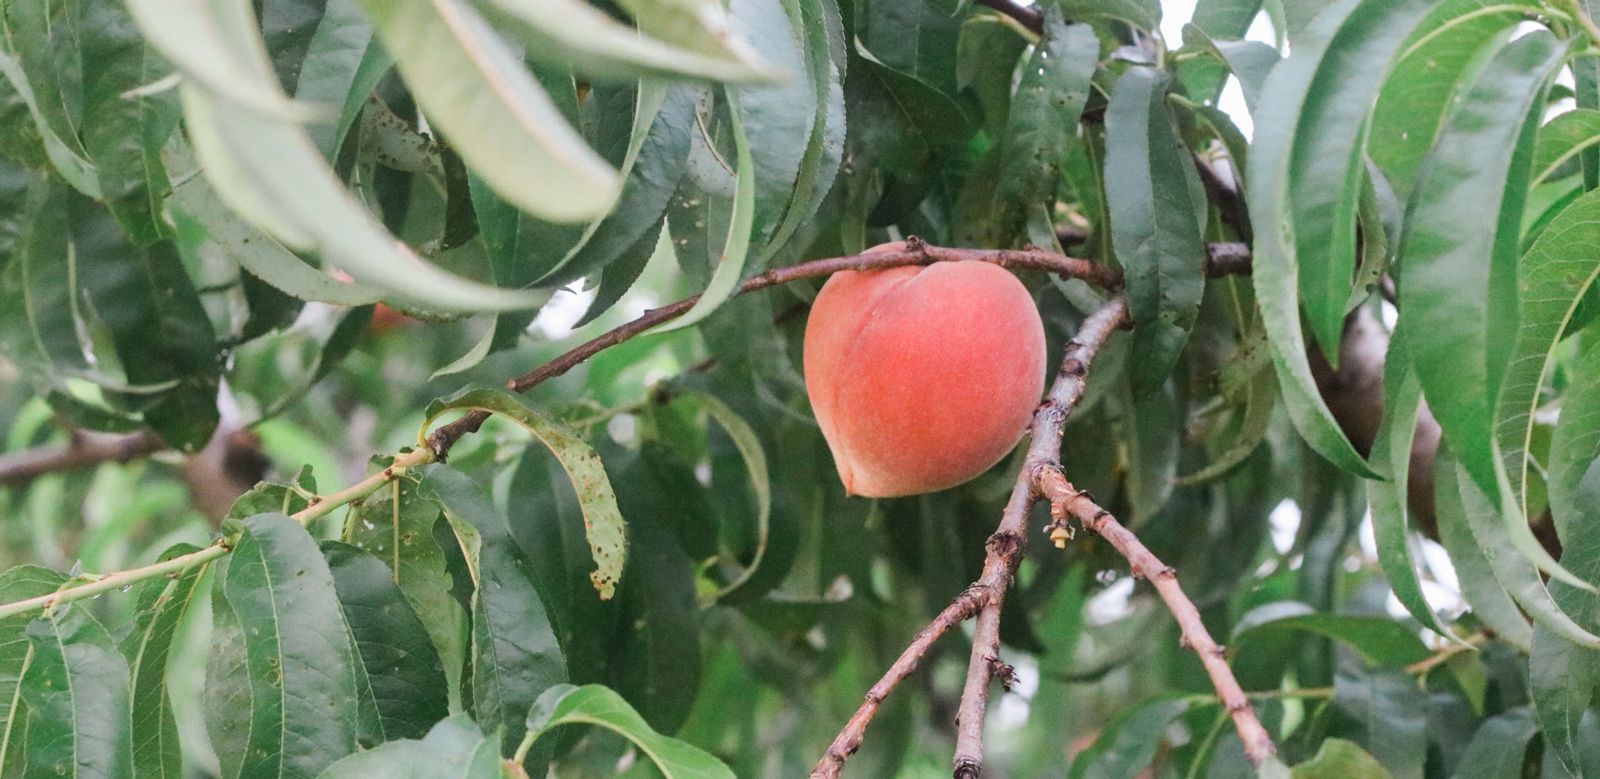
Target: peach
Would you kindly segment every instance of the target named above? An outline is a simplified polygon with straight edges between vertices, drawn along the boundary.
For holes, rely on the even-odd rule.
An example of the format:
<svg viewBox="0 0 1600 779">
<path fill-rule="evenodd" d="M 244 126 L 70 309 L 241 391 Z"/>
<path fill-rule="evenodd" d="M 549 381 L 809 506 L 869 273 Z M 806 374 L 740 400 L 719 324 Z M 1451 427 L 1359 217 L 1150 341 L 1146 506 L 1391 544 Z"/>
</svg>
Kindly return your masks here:
<svg viewBox="0 0 1600 779">
<path fill-rule="evenodd" d="M 942 490 L 973 479 L 1004 457 L 1021 438 L 1041 397 L 1045 378 L 1045 342 L 1041 317 L 1028 291 L 1012 274 L 993 264 L 971 261 L 834 273 L 814 300 L 804 337 L 804 374 L 812 406 L 848 494 L 870 497 L 894 497 Z M 904 244 L 875 246 L 872 251 L 898 251 Z"/>
</svg>

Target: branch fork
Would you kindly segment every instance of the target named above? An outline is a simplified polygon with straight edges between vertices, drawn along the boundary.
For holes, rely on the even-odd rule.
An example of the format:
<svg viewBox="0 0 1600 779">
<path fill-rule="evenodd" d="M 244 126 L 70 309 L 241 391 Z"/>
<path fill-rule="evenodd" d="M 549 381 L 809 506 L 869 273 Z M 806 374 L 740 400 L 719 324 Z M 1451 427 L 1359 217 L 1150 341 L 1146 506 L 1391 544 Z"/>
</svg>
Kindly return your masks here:
<svg viewBox="0 0 1600 779">
<path fill-rule="evenodd" d="M 1063 429 L 1068 417 L 1082 397 L 1091 362 L 1113 331 L 1128 324 L 1126 299 L 1118 296 L 1084 320 L 1077 335 L 1067 345 L 1058 374 L 1046 398 L 1035 413 L 1028 452 L 996 532 L 989 537 L 982 576 L 920 632 L 868 694 L 867 699 L 828 748 L 811 773 L 812 779 L 836 779 L 846 760 L 860 748 L 866 728 L 889 693 L 914 671 L 936 640 L 968 617 L 977 617 L 966 682 L 956 718 L 957 741 L 951 769 L 954 779 L 977 779 L 983 774 L 983 727 L 991 683 L 997 679 L 1008 692 L 1015 677 L 1014 669 L 999 658 L 999 619 L 1005 596 L 1026 545 L 1027 520 L 1036 501 L 1048 502 L 1052 519 L 1043 530 L 1059 548 L 1072 538 L 1074 518 L 1087 531 L 1102 536 L 1128 560 L 1134 577 L 1150 580 L 1181 628 L 1181 645 L 1197 653 L 1238 732 L 1251 765 L 1259 766 L 1275 753 L 1275 747 L 1228 666 L 1225 651 L 1209 636 L 1197 609 L 1180 588 L 1175 570 L 1161 561 L 1085 491 L 1074 488 L 1061 469 L 1060 457 Z"/>
</svg>

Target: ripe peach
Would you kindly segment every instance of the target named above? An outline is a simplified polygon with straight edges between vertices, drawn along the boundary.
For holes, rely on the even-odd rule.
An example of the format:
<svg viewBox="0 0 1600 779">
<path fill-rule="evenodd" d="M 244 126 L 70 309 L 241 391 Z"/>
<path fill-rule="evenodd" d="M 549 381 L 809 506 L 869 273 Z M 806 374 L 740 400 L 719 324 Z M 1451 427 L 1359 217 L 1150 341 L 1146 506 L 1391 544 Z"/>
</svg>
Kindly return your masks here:
<svg viewBox="0 0 1600 779">
<path fill-rule="evenodd" d="M 804 340 L 804 374 L 813 409 L 848 494 L 872 497 L 892 497 L 944 490 L 972 479 L 1003 458 L 1020 439 L 1043 392 L 1045 355 L 1043 326 L 1037 309 L 1025 287 L 1006 270 L 988 263 L 963 261 L 834 274 L 819 292 L 810 313 Z M 876 246 L 872 251 L 898 251 L 903 243 Z"/>
</svg>

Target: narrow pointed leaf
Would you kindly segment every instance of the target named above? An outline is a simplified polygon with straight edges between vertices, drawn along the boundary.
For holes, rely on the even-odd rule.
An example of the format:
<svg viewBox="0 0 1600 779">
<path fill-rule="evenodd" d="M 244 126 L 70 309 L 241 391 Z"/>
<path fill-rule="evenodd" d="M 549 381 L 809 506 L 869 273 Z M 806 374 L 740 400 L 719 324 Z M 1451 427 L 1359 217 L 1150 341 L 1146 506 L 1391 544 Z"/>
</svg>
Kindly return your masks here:
<svg viewBox="0 0 1600 779">
<path fill-rule="evenodd" d="M 480 311 L 536 307 L 544 301 L 543 295 L 502 289 L 461 278 L 427 262 L 386 231 L 371 212 L 348 192 L 300 125 L 277 114 L 243 110 L 205 85 L 186 81 L 179 86 L 188 134 L 208 178 L 229 207 L 293 250 L 316 251 L 358 279 L 407 296 L 418 303 L 446 310 Z M 281 92 L 248 9 L 228 0 L 209 7 L 220 29 L 205 34 L 228 34 L 220 44 L 240 58 L 240 79 L 249 79 L 258 88 Z M 191 67 L 206 67 L 189 59 L 190 51 L 176 52 L 171 47 L 183 45 L 163 36 L 148 38 L 159 51 L 173 61 L 185 75 L 192 75 Z"/>
<path fill-rule="evenodd" d="M 1570 641 L 1592 649 L 1600 649 L 1600 637 L 1575 622 L 1554 600 L 1533 565 L 1516 553 L 1506 536 L 1505 523 L 1495 506 L 1467 475 L 1464 467 L 1457 463 L 1455 477 L 1441 478 L 1436 485 L 1437 491 L 1458 490 L 1458 504 L 1451 504 L 1448 496 L 1440 495 L 1441 522 L 1446 521 L 1444 507 L 1449 503 L 1453 513 L 1459 505 L 1460 515 L 1450 517 L 1448 521 L 1464 521 L 1481 550 L 1496 578 L 1517 603 L 1538 624 L 1548 628 Z"/>
<path fill-rule="evenodd" d="M 833 0 L 797 0 L 808 73 L 814 96 L 815 112 L 810 126 L 811 132 L 783 218 L 771 236 L 765 254 L 769 258 L 785 250 L 789 242 L 816 214 L 831 189 L 842 163 L 846 133 L 846 115 L 843 91 L 845 42 L 840 11 Z"/>
<path fill-rule="evenodd" d="M 349 755 L 330 766 L 321 774 L 321 779 L 344 779 L 348 777 L 384 777 L 388 779 L 501 779 L 511 774 L 503 773 L 499 745 L 465 714 L 457 714 L 439 722 L 420 740 L 400 740 L 384 744 L 372 750 Z"/>
<path fill-rule="evenodd" d="M 1535 413 L 1543 400 L 1541 389 L 1552 368 L 1557 348 L 1583 302 L 1600 277 L 1600 195 L 1590 191 L 1557 214 L 1517 264 L 1518 325 L 1514 339 L 1515 349 L 1505 372 L 1499 407 L 1498 439 L 1512 488 L 1523 515 L 1536 508 L 1527 504 L 1531 482 L 1540 470 L 1530 450 L 1536 427 Z"/>
<path fill-rule="evenodd" d="M 454 396 L 429 403 L 425 413 L 424 432 L 443 413 L 455 410 L 484 410 L 522 426 L 545 444 L 560 463 L 570 479 L 583 512 L 585 528 L 596 567 L 590 579 L 603 600 L 614 594 L 627 554 L 624 522 L 616 503 L 616 498 L 600 458 L 588 444 L 503 390 L 487 389 L 468 389 Z"/>
<path fill-rule="evenodd" d="M 87 156 L 94 162 L 102 195 L 135 244 L 144 246 L 159 240 L 169 231 L 161 218 L 161 203 L 171 190 L 159 152 L 177 123 L 177 112 L 168 95 L 129 97 L 124 93 L 165 76 L 168 68 L 144 42 L 128 11 L 119 3 L 84 3 L 77 6 L 83 67 L 83 118 L 81 131 Z"/>
<path fill-rule="evenodd" d="M 1531 184 L 1537 184 L 1551 178 L 1556 171 L 1584 151 L 1600 143 L 1600 109 L 1577 109 L 1557 116 L 1540 128 L 1534 156 Z"/>
<path fill-rule="evenodd" d="M 1498 637 L 1517 647 L 1526 649 L 1532 645 L 1534 633 L 1526 618 L 1498 579 L 1494 568 L 1488 559 L 1489 549 L 1480 547 L 1466 520 L 1460 493 L 1456 486 L 1456 464 L 1442 452 L 1435 466 L 1435 492 L 1440 543 L 1448 553 L 1458 578 L 1462 594 L 1476 617 L 1495 631 Z M 1494 550 L 1505 554 L 1510 550 Z"/>
<path fill-rule="evenodd" d="M 1421 390 L 1405 350 L 1405 341 L 1397 335 L 1392 337 L 1385 363 L 1384 390 L 1384 417 L 1373 444 L 1370 460 L 1380 478 L 1365 481 L 1379 562 L 1396 598 L 1419 623 L 1448 638 L 1453 636 L 1423 595 L 1419 574 L 1420 546 L 1411 528 L 1407 507 L 1412 450 L 1421 404 Z"/>
<path fill-rule="evenodd" d="M 506 749 L 515 748 L 516 740 L 510 735 L 523 712 L 547 690 L 568 680 L 567 663 L 536 587 L 531 565 L 513 540 L 505 520 L 495 512 L 486 495 L 466 475 L 445 465 L 431 469 L 427 478 L 435 498 L 449 503 L 452 511 L 476 529 L 480 540 L 478 582 L 472 605 L 472 671 L 473 711 L 478 722 L 496 728 L 505 727 Z"/>
<path fill-rule="evenodd" d="M 1263 87 L 1255 123 L 1258 129 L 1250 157 L 1247 180 L 1250 212 L 1255 232 L 1252 279 L 1263 316 L 1285 406 L 1298 432 L 1316 452 L 1347 471 L 1370 478 L 1373 474 L 1339 428 L 1317 388 L 1306 353 L 1299 310 L 1299 267 L 1292 209 L 1288 200 L 1292 184 L 1290 170 L 1294 158 L 1298 124 L 1328 56 L 1342 27 L 1349 24 L 1349 37 L 1386 20 L 1374 7 L 1379 3 L 1360 4 L 1355 0 L 1335 0 L 1320 13 L 1312 26 L 1296 38 L 1292 55 L 1275 66 Z"/>
<path fill-rule="evenodd" d="M 1099 62 L 1099 41 L 1090 25 L 1069 25 L 1054 6 L 1047 10 L 1045 34 L 1024 67 L 1009 108 L 1001 164 L 1001 192 L 1028 206 L 1035 206 L 1052 196 L 1076 134 L 1062 128 L 1076 128 L 1091 91 L 1091 81 Z"/>
<path fill-rule="evenodd" d="M 185 570 L 176 578 L 157 578 L 140 585 L 137 597 L 140 615 L 133 632 L 120 643 L 130 668 L 132 691 L 133 772 L 136 776 L 178 779 L 182 774 L 182 751 L 167 682 L 169 657 L 180 626 L 197 600 L 204 601 L 202 587 L 209 565 L 198 565 Z M 180 543 L 163 554 L 164 560 L 192 552 L 199 548 Z"/>
<path fill-rule="evenodd" d="M 732 779 L 734 773 L 714 756 L 690 744 L 663 735 L 653 730 L 629 704 L 612 690 L 599 685 L 561 685 L 546 692 L 529 710 L 526 721 L 528 730 L 538 736 L 560 725 L 591 725 L 611 730 L 632 742 L 667 779 Z"/>
<path fill-rule="evenodd" d="M 457 0 L 398 3 L 364 0 L 363 5 L 386 47 L 395 54 L 397 67 L 431 123 L 439 128 L 470 167 L 484 177 L 503 198 L 532 214 L 559 221 L 574 221 L 601 215 L 612 203 L 620 186 L 616 175 L 563 118 L 548 95 L 499 36 L 469 3 Z"/>
<path fill-rule="evenodd" d="M 242 521 L 244 531 L 229 562 L 222 590 L 242 630 L 248 691 L 249 731 L 239 756 L 239 777 L 314 777 L 335 760 L 354 750 L 357 718 L 356 658 L 352 655 L 350 633 L 340 609 L 333 577 L 314 539 L 300 525 L 282 514 L 258 514 Z"/>
<path fill-rule="evenodd" d="M 440 505 L 423 494 L 418 480 L 413 474 L 406 474 L 364 501 L 350 516 L 344 528 L 342 540 L 374 556 L 390 569 L 390 575 L 430 637 L 443 668 L 449 689 L 458 689 L 467 655 L 466 638 L 467 613 L 451 592 L 453 582 L 445 554 L 434 534 L 440 515 Z"/>
<path fill-rule="evenodd" d="M 1205 251 L 1195 213 L 1191 182 L 1197 175 L 1187 153 L 1183 151 L 1165 103 L 1169 77 L 1159 70 L 1134 66 L 1117 79 L 1106 115 L 1107 142 L 1106 185 L 1114 247 L 1127 277 L 1130 314 L 1134 322 L 1133 350 L 1142 356 L 1132 367 L 1131 379 L 1136 396 L 1146 396 L 1160 388 L 1183 349 L 1197 317 L 1204 289 L 1203 262 Z"/>
<path fill-rule="evenodd" d="M 1288 180 L 1299 288 L 1309 328 L 1329 361 L 1336 361 L 1356 259 L 1356 213 L 1365 170 L 1363 150 L 1369 117 L 1377 101 L 1381 85 L 1408 34 L 1433 3 L 1429 0 L 1368 0 L 1357 7 L 1329 45 L 1297 117 Z"/>
<path fill-rule="evenodd" d="M 1600 348 L 1590 341 L 1575 362 L 1552 441 L 1548 476 L 1551 511 L 1563 544 L 1562 565 L 1592 583 L 1600 583 L 1600 538 L 1594 524 L 1600 516 Z M 1600 651 L 1576 645 L 1543 626 L 1537 626 L 1529 663 L 1530 691 L 1545 737 L 1560 761 L 1575 775 L 1581 773 L 1579 728 L 1600 677 Z M 1556 603 L 1580 625 L 1592 632 L 1600 632 L 1600 604 L 1593 594 L 1553 581 L 1549 588 Z"/>
<path fill-rule="evenodd" d="M 333 577 L 342 611 L 353 636 L 359 662 L 357 667 L 358 685 L 371 693 L 377 712 L 377 743 L 423 736 L 434 723 L 448 716 L 448 689 L 444 668 L 425 628 L 394 579 L 393 573 L 381 560 L 352 546 L 336 542 L 324 542 L 321 547 Z"/>
<path fill-rule="evenodd" d="M 27 716 L 19 685 L 19 681 L 33 660 L 32 646 L 25 631 L 37 614 L 26 613 L 0 619 L 0 775 L 12 776 L 21 768 L 21 746 L 25 739 Z M 17 566 L 0 574 L 0 601 L 12 602 L 48 594 L 59 589 L 66 580 L 63 575 L 38 566 Z"/>
<path fill-rule="evenodd" d="M 1417 325 L 1409 330 L 1410 349 L 1426 395 L 1448 441 L 1480 490 L 1493 502 L 1501 505 L 1509 543 L 1543 570 L 1576 586 L 1589 587 L 1557 564 L 1529 531 L 1520 500 L 1521 483 L 1506 484 L 1500 464 L 1509 457 L 1514 463 L 1524 444 L 1514 432 L 1497 440 L 1493 411 L 1498 407 L 1507 415 L 1520 415 L 1519 403 L 1499 396 L 1506 379 L 1513 379 L 1518 392 L 1526 392 L 1527 375 L 1543 368 L 1517 359 L 1525 339 L 1504 337 L 1519 319 L 1518 284 L 1522 214 L 1537 117 L 1542 111 L 1542 96 L 1552 72 L 1561 64 L 1566 46 L 1551 36 L 1535 34 L 1505 45 L 1483 69 L 1444 126 L 1408 209 L 1401 278 L 1406 297 L 1417 309 Z M 1472 219 L 1468 230 L 1456 223 L 1486 207 L 1498 213 L 1498 220 Z M 1449 335 L 1435 331 L 1440 326 L 1457 327 Z"/>
<path fill-rule="evenodd" d="M 20 684 L 21 697 L 28 707 L 27 750 L 28 775 L 94 779 L 131 776 L 132 764 L 129 668 L 107 631 L 78 603 L 56 608 L 27 627 L 26 634 L 32 650 L 32 660 Z"/>
<path fill-rule="evenodd" d="M 708 285 L 692 308 L 682 316 L 655 329 L 656 333 L 669 332 L 691 326 L 708 316 L 736 293 L 742 281 L 751 246 L 756 200 L 755 172 L 749 141 L 739 116 L 737 96 L 730 92 L 727 97 L 730 106 L 731 126 L 735 147 L 735 183 L 727 232 Z"/>
<path fill-rule="evenodd" d="M 316 113 L 316 108 L 295 103 L 282 93 L 265 57 L 265 46 L 257 34 L 247 47 L 239 36 L 246 30 L 256 30 L 254 15 L 245 0 L 124 0 L 147 41 L 189 78 L 230 102 L 233 107 L 292 121 L 306 120 Z"/>
<path fill-rule="evenodd" d="M 572 66 L 588 75 L 621 79 L 653 74 L 728 82 L 771 80 L 781 75 L 755 56 L 753 48 L 736 43 L 720 54 L 684 48 L 640 33 L 581 0 L 490 0 L 490 6 L 521 24 L 510 32 L 530 44 L 528 54 L 552 65 Z"/>
<path fill-rule="evenodd" d="M 341 106 L 340 122 L 316 122 L 307 127 L 307 133 L 326 158 L 333 159 L 349 125 L 342 119 L 350 104 L 362 105 L 371 91 L 369 53 L 382 46 L 375 46 L 372 26 L 360 9 L 358 0 L 329 0 L 308 43 L 294 89 L 295 98 L 306 103 Z"/>
<path fill-rule="evenodd" d="M 1429 405 L 1453 450 L 1481 491 L 1493 502 L 1503 501 L 1493 410 L 1511 354 L 1511 338 L 1518 319 L 1516 291 L 1522 208 L 1528 179 L 1535 126 L 1530 113 L 1540 111 L 1547 82 L 1563 61 L 1566 47 L 1552 35 L 1536 32 L 1506 45 L 1486 64 L 1445 123 L 1408 205 L 1401 254 L 1402 305 L 1408 309 L 1407 347 Z M 1519 550 L 1555 574 L 1522 519 L 1507 516 L 1509 536 Z"/>
</svg>

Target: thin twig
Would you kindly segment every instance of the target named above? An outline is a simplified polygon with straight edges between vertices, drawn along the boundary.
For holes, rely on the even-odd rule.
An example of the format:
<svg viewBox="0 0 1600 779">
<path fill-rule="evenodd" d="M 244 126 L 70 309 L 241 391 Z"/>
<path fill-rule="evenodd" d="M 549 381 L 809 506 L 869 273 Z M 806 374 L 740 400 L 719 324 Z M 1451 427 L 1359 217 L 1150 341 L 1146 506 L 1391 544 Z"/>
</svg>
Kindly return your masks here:
<svg viewBox="0 0 1600 779">
<path fill-rule="evenodd" d="M 1122 286 L 1122 276 L 1116 269 L 1085 259 L 1074 258 L 1043 250 L 972 249 L 937 247 L 912 236 L 903 251 L 851 255 L 817 260 L 771 270 L 746 280 L 738 292 L 742 294 L 803 279 L 820 277 L 847 270 L 865 270 L 953 261 L 976 261 L 993 263 L 1009 269 L 1042 271 L 1084 280 L 1105 289 L 1116 290 Z M 695 296 L 650 311 L 555 358 L 536 369 L 506 383 L 511 390 L 522 392 L 565 373 L 600 352 L 646 332 L 687 312 L 700 299 Z M 1208 256 L 1204 261 L 1207 276 L 1235 275 L 1251 272 L 1249 247 L 1239 243 L 1220 243 L 1207 246 Z"/>
<path fill-rule="evenodd" d="M 738 290 L 742 294 L 803 279 L 821 277 L 848 270 L 858 271 L 955 261 L 978 261 L 996 264 L 1009 269 L 1037 270 L 1085 280 L 1104 288 L 1113 289 L 1121 286 L 1122 278 L 1116 269 L 1089 260 L 1067 257 L 1054 252 L 1036 249 L 974 249 L 937 247 L 912 236 L 903 251 L 866 253 L 817 260 L 771 270 L 747 279 Z M 644 333 L 687 312 L 699 299 L 698 295 L 646 312 L 638 318 L 603 334 L 555 358 L 531 372 L 510 381 L 507 386 L 514 391 L 523 392 L 547 380 L 560 376 L 599 352 Z"/>
<path fill-rule="evenodd" d="M 70 441 L 66 446 L 45 447 L 0 455 L 0 486 L 24 483 L 42 474 L 88 468 L 107 462 L 123 463 L 164 449 L 167 445 L 152 431 L 143 431 L 126 434 L 109 434 L 75 430 Z"/>
<path fill-rule="evenodd" d="M 1245 755 L 1252 765 L 1258 767 L 1276 752 L 1271 736 L 1258 719 L 1248 698 L 1231 672 L 1224 649 L 1215 642 L 1204 625 L 1198 610 L 1179 585 L 1175 570 L 1161 561 L 1136 537 L 1086 493 L 1075 488 L 1057 467 L 1051 466 L 1038 473 L 1037 486 L 1052 506 L 1052 536 L 1060 546 L 1064 541 L 1057 534 L 1066 515 L 1076 517 L 1086 529 L 1103 537 L 1128 561 L 1133 577 L 1150 581 L 1180 627 L 1180 644 L 1198 655 L 1222 704 L 1228 711 L 1244 746 Z"/>
<path fill-rule="evenodd" d="M 864 701 L 833 741 L 811 774 L 812 779 L 837 777 L 845 761 L 861 746 L 866 729 L 889 694 L 916 669 L 931 647 L 951 629 L 968 619 L 992 596 L 994 584 L 980 580 L 964 590 L 931 622 L 919 632 L 886 672 L 868 691 Z"/>
<path fill-rule="evenodd" d="M 174 575 L 197 565 L 208 563 L 227 554 L 232 549 L 226 539 L 220 539 L 207 547 L 144 567 L 124 570 L 98 577 L 81 584 L 65 587 L 52 593 L 6 604 L 0 606 L 0 619 L 39 609 L 44 609 L 109 592 L 143 580 L 165 575 Z M 411 468 L 424 465 L 434 460 L 433 452 L 427 448 L 399 455 L 390 466 L 340 491 L 316 498 L 304 509 L 291 515 L 292 519 L 305 524 L 342 506 L 365 497 Z"/>
<path fill-rule="evenodd" d="M 1111 332 L 1126 321 L 1126 303 L 1120 296 L 1086 319 L 1064 356 L 1063 363 L 1046 400 L 1034 414 L 1029 454 L 996 532 L 990 537 L 982 575 L 921 631 L 867 694 L 865 700 L 839 733 L 811 772 L 812 779 L 833 779 L 838 777 L 846 760 L 860 747 L 866 730 L 885 698 L 917 668 L 933 644 L 953 627 L 979 612 L 993 613 L 994 627 L 998 627 L 999 601 L 1008 587 L 1025 544 L 1027 515 L 1036 497 L 1031 476 L 1037 462 L 1058 462 L 1063 424 L 1082 394 L 1088 366 Z M 969 689 L 980 679 L 982 700 L 986 702 L 988 683 L 1002 667 L 995 648 L 978 648 L 990 631 L 980 620 L 973 658 L 981 666 L 976 674 L 968 672 Z M 983 702 L 973 711 L 965 693 L 957 725 L 961 732 L 974 727 L 981 738 Z M 963 753 L 958 745 L 958 768 Z M 981 762 L 981 743 L 977 755 Z"/>
<path fill-rule="evenodd" d="M 1041 473 L 1059 468 L 1064 424 L 1084 393 L 1089 366 L 1112 332 L 1128 322 L 1126 299 L 1119 296 L 1089 316 L 1065 349 L 1059 371 L 1043 405 L 1035 412 L 1028 453 L 997 531 L 990 537 L 983 576 L 995 577 L 1003 583 L 981 608 L 977 617 L 967 677 L 957 716 L 957 739 L 953 762 L 953 776 L 957 779 L 976 779 L 982 775 L 983 755 L 983 734 L 990 684 L 1003 664 L 999 658 L 999 624 L 1005 593 L 1026 545 L 1027 519 L 1039 492 L 1035 482 Z"/>
</svg>

